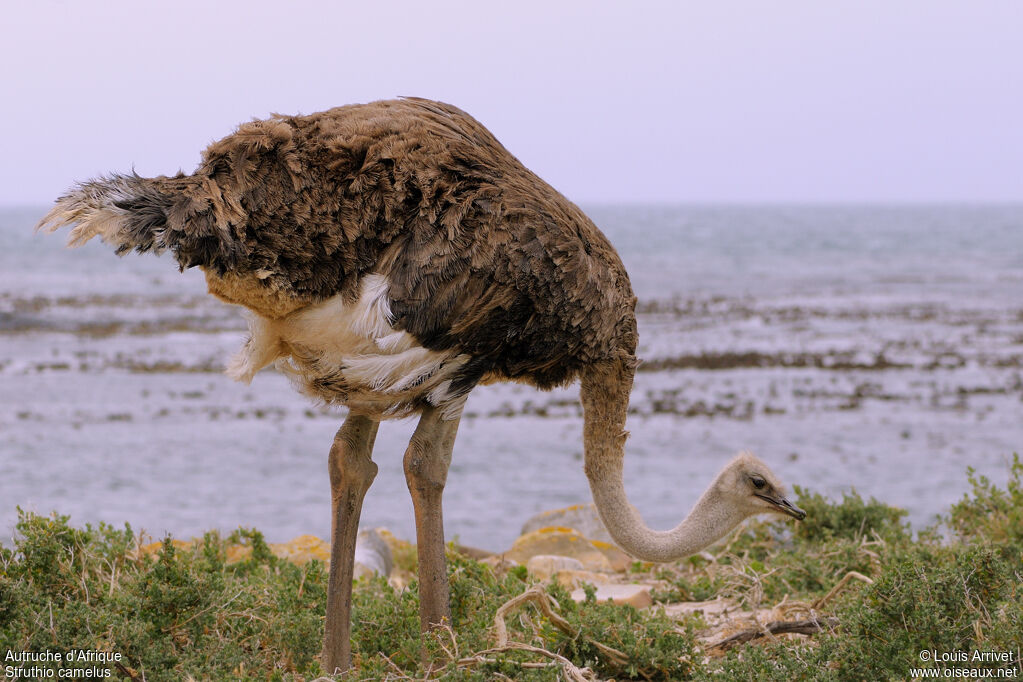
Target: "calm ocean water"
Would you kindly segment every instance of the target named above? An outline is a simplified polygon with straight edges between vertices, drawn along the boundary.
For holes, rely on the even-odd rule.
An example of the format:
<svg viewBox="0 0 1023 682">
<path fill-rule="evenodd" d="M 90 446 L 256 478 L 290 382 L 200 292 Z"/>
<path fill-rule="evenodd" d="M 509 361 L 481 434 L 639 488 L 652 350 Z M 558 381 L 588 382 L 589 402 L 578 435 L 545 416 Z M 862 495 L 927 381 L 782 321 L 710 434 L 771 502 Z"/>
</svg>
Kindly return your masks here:
<svg viewBox="0 0 1023 682">
<path fill-rule="evenodd" d="M 835 496 L 851 489 L 908 509 L 916 526 L 925 524 L 965 492 L 967 465 L 1003 483 L 1011 452 L 1023 450 L 1023 207 L 629 207 L 592 207 L 588 212 L 619 249 L 640 299 L 641 369 L 633 395 L 625 482 L 634 502 L 652 526 L 667 527 L 682 517 L 719 467 L 739 449 L 753 449 L 788 482 Z M 63 236 L 34 235 L 30 229 L 46 209 L 0 210 L 0 542 L 10 537 L 18 506 L 41 513 L 57 510 L 78 523 L 104 521 L 187 538 L 208 529 L 255 525 L 273 540 L 330 530 L 326 455 L 341 415 L 308 403 L 275 371 L 264 371 L 247 387 L 220 375 L 225 359 L 245 338 L 240 312 L 207 296 L 199 272 L 179 273 L 170 258 L 130 256 L 119 259 L 98 243 L 73 251 L 63 249 Z M 494 550 L 510 545 L 525 518 L 538 511 L 590 499 L 581 464 L 581 424 L 576 387 L 545 393 L 510 385 L 478 388 L 468 402 L 445 495 L 447 537 Z M 384 423 L 373 455 L 381 470 L 367 499 L 362 522 L 413 537 L 412 514 L 400 464 L 413 421 Z"/>
</svg>

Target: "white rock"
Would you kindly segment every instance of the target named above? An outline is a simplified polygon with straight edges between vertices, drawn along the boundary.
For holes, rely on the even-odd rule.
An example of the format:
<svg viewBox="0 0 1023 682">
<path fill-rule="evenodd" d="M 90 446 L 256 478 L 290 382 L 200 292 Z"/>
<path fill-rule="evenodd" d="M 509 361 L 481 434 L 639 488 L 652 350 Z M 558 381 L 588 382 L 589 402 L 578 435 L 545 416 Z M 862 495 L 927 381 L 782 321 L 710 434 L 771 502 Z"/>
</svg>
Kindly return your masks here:
<svg viewBox="0 0 1023 682">
<path fill-rule="evenodd" d="M 375 575 L 389 576 L 393 567 L 393 559 L 390 547 L 384 538 L 376 529 L 359 531 L 355 548 L 355 565 L 353 578 L 357 579 L 369 575 Z"/>
<path fill-rule="evenodd" d="M 630 605 L 636 608 L 643 608 L 651 606 L 653 602 L 650 592 L 651 586 L 635 584 L 605 584 L 596 586 L 595 599 L 602 603 L 609 600 L 618 605 Z M 581 588 L 574 590 L 571 594 L 572 599 L 577 602 L 585 602 L 585 591 Z"/>
<path fill-rule="evenodd" d="M 585 583 L 596 585 L 606 584 L 611 582 L 611 576 L 601 573 L 597 573 L 590 571 L 565 570 L 558 572 L 556 578 L 558 583 L 568 590 L 574 590 L 581 587 Z"/>
<path fill-rule="evenodd" d="M 536 555 L 529 558 L 526 564 L 527 571 L 537 578 L 544 581 L 549 580 L 552 576 L 561 571 L 571 570 L 578 571 L 584 569 L 584 565 L 580 560 L 571 557 L 555 555 Z"/>
</svg>

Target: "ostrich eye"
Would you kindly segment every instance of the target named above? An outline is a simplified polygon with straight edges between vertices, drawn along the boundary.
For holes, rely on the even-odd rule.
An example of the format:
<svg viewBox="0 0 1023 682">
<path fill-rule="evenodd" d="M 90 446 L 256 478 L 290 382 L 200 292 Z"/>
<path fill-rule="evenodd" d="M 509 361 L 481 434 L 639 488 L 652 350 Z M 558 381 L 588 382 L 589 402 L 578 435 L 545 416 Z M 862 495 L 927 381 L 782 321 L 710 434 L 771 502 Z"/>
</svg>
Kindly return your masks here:
<svg viewBox="0 0 1023 682">
<path fill-rule="evenodd" d="M 766 484 L 765 480 L 760 477 L 755 476 L 751 477 L 751 481 L 756 489 L 762 489 Z"/>
</svg>

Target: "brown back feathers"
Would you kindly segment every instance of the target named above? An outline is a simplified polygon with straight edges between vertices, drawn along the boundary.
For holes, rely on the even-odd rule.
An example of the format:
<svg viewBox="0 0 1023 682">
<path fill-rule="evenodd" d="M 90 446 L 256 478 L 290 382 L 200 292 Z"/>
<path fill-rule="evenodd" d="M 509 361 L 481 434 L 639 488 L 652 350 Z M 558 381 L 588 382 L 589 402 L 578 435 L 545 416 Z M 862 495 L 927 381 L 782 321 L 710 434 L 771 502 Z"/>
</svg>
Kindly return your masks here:
<svg viewBox="0 0 1023 682">
<path fill-rule="evenodd" d="M 393 328 L 406 331 L 431 350 L 455 349 L 472 357 L 456 377 L 457 390 L 468 390 L 482 379 L 522 379 L 545 388 L 571 380 L 583 365 L 635 351 L 634 297 L 618 255 L 591 221 L 574 205 L 518 162 L 479 122 L 453 106 L 418 98 L 342 107 L 307 116 L 279 116 L 246 124 L 205 151 L 201 165 L 192 175 L 149 179 L 123 175 L 87 183 L 57 204 L 47 222 L 94 221 L 94 230 L 123 251 L 171 250 L 182 267 L 203 266 L 215 292 L 271 318 L 338 294 L 354 298 L 360 278 L 371 272 L 387 277 Z"/>
</svg>

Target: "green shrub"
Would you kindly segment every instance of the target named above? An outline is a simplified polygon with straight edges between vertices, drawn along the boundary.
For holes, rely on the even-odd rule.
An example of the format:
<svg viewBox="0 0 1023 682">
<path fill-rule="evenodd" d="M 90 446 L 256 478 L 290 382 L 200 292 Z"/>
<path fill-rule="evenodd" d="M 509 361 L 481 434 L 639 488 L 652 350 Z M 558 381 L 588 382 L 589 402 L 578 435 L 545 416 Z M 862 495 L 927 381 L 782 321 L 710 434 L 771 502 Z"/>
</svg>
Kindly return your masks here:
<svg viewBox="0 0 1023 682">
<path fill-rule="evenodd" d="M 909 667 L 922 666 L 917 655 L 925 649 L 947 652 L 989 647 L 984 631 L 991 631 L 995 624 L 990 614 L 1005 610 L 1006 616 L 1018 601 L 1019 567 L 1020 553 L 1012 547 L 987 545 L 967 548 L 915 546 L 894 557 L 874 584 L 860 594 L 860 599 L 846 601 L 839 615 L 843 627 L 841 635 L 829 638 L 826 650 L 847 679 L 854 672 L 863 679 L 882 679 L 907 675 Z"/>
<path fill-rule="evenodd" d="M 631 607 L 597 602 L 592 593 L 587 594 L 587 599 L 577 605 L 556 583 L 547 588 L 560 602 L 567 620 L 582 636 L 572 638 L 561 632 L 551 638 L 556 650 L 577 663 L 590 667 L 602 677 L 616 677 L 620 679 L 675 680 L 686 679 L 692 672 L 696 658 L 694 633 L 691 627 L 685 627 L 657 611 L 639 611 Z M 624 664 L 617 664 L 602 653 L 592 642 L 598 642 L 626 654 L 628 661 Z"/>
<path fill-rule="evenodd" d="M 835 539 L 857 540 L 863 537 L 870 537 L 875 533 L 886 541 L 901 541 L 909 538 L 909 529 L 901 520 L 908 514 L 905 510 L 882 503 L 873 498 L 865 503 L 856 491 L 845 494 L 841 503 L 834 503 L 817 493 L 810 493 L 796 485 L 797 504 L 807 512 L 806 518 L 794 526 L 793 536 L 797 542 L 819 544 Z"/>
<path fill-rule="evenodd" d="M 191 675 L 199 679 L 267 679 L 268 671 L 280 679 L 305 679 L 317 675 L 326 577 L 319 563 L 299 568 L 260 550 L 261 535 L 247 531 L 255 549 L 250 560 L 228 565 L 225 561 L 226 542 L 210 532 L 195 547 L 180 551 L 167 538 L 154 557 L 137 556 L 132 529 L 117 530 L 105 525 L 75 530 L 64 516 L 41 517 L 20 512 L 14 549 L 4 551 L 4 565 L 0 577 L 0 650 L 64 653 L 73 648 L 118 653 L 124 658 L 115 674 L 155 680 L 179 680 Z M 65 667 L 94 667 L 94 662 L 48 664 L 55 672 Z"/>
<path fill-rule="evenodd" d="M 380 577 L 356 582 L 353 598 L 353 680 L 411 679 L 540 681 L 564 679 L 556 655 L 602 678 L 662 680 L 850 680 L 907 679 L 922 649 L 1018 651 L 1023 636 L 1023 468 L 1017 456 L 1005 491 L 969 471 L 972 492 L 952 507 L 944 524 L 953 532 L 946 539 L 930 528 L 914 536 L 903 520 L 905 511 L 850 493 L 837 503 L 799 489 L 798 503 L 809 513 L 804 523 L 754 521 L 712 553 L 653 568 L 664 586 L 654 597 L 665 600 L 704 600 L 725 593 L 751 608 L 787 600 L 811 608 L 851 570 L 873 578 L 872 585 L 853 582 L 814 612 L 838 619 L 838 628 L 801 639 L 758 639 L 707 659 L 705 623 L 698 615 L 678 622 L 657 611 L 597 603 L 591 589 L 586 600 L 578 604 L 555 582 L 543 587 L 566 625 L 558 626 L 532 603 L 524 603 L 504 618 L 509 640 L 538 648 L 531 651 L 488 651 L 494 647 L 494 616 L 500 607 L 529 588 L 530 577 L 523 567 L 499 572 L 451 550 L 448 555 L 453 623 L 421 637 L 417 583 L 398 590 Z M 318 676 L 328 574 L 320 561 L 298 566 L 274 557 L 259 531 L 240 529 L 225 539 L 212 532 L 187 547 L 166 538 L 155 555 L 142 555 L 131 527 L 71 527 L 63 516 L 42 517 L 20 512 L 14 547 L 0 547 L 0 651 L 64 652 L 73 648 L 121 653 L 123 660 L 111 669 L 116 678 L 154 680 L 312 680 Z M 246 560 L 228 564 L 227 547 L 240 544 L 252 547 Z M 643 564 L 634 566 L 629 578 L 642 578 Z"/>
<path fill-rule="evenodd" d="M 1002 490 L 993 485 L 986 476 L 978 476 L 972 467 L 967 469 L 968 479 L 972 489 L 962 500 L 953 505 L 945 522 L 962 541 L 974 540 L 1019 543 L 1023 541 L 1023 466 L 1018 454 L 1014 454 L 1006 490 Z"/>
</svg>

